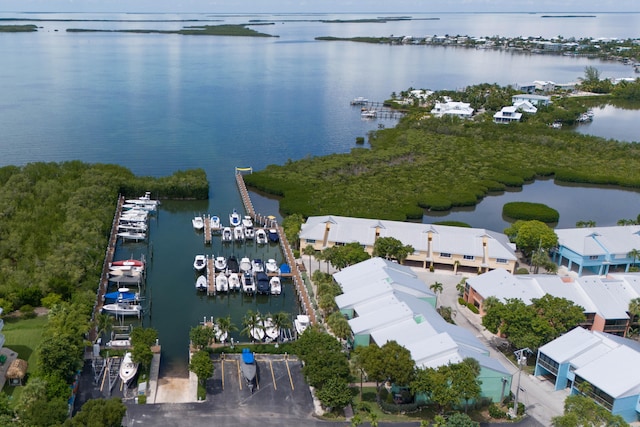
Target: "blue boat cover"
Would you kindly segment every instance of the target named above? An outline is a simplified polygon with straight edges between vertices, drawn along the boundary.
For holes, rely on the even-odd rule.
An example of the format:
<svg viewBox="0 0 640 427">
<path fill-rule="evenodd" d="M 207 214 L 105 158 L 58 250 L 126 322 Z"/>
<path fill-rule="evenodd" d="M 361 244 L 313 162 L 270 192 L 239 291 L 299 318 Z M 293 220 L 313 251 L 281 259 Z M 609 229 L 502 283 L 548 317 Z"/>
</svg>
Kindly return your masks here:
<svg viewBox="0 0 640 427">
<path fill-rule="evenodd" d="M 290 266 L 288 264 L 284 263 L 280 266 L 280 272 L 283 273 L 287 274 L 291 272 Z"/>
<path fill-rule="evenodd" d="M 106 293 L 104 297 L 104 298 L 108 300 L 123 301 L 133 301 L 137 298 L 135 293 L 127 292 L 122 292 L 116 291 L 114 292 Z"/>
<path fill-rule="evenodd" d="M 254 362 L 254 356 L 252 352 L 247 348 L 243 348 L 242 353 L 242 361 L 247 364 L 253 364 Z"/>
</svg>

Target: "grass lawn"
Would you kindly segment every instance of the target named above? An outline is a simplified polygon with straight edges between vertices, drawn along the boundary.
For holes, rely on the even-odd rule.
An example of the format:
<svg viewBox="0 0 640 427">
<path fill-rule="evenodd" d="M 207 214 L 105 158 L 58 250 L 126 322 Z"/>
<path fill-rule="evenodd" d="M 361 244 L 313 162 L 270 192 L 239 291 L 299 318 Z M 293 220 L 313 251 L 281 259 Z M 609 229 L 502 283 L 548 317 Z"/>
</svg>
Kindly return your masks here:
<svg viewBox="0 0 640 427">
<path fill-rule="evenodd" d="M 42 339 L 42 331 L 48 320 L 48 316 L 40 316 L 30 319 L 4 318 L 5 327 L 2 331 L 6 338 L 4 346 L 16 352 L 19 358 L 28 361 L 28 374 L 37 371 L 39 367 L 35 351 Z M 15 392 L 22 387 L 14 387 L 6 386 L 3 390 L 6 394 L 16 396 Z"/>
<path fill-rule="evenodd" d="M 386 414 L 381 410 L 376 401 L 376 387 L 363 387 L 362 400 L 360 400 L 360 390 L 358 386 L 353 401 L 353 406 L 355 411 L 359 406 L 360 402 L 365 403 L 368 407 L 370 413 L 376 413 L 378 421 L 393 422 L 401 422 L 427 420 L 432 420 L 436 413 L 429 407 L 423 408 L 414 413 L 406 414 Z M 358 411 L 363 420 L 368 420 L 368 414 L 364 411 Z"/>
</svg>

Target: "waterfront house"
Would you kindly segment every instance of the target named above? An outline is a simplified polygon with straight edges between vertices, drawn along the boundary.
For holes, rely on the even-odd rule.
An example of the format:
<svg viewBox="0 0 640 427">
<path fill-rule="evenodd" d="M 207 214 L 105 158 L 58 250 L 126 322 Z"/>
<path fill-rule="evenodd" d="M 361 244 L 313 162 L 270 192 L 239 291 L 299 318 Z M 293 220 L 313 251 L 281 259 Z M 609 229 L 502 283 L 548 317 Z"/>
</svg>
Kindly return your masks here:
<svg viewBox="0 0 640 427">
<path fill-rule="evenodd" d="M 640 347 L 639 342 L 604 333 L 591 331 L 578 327 L 539 348 L 534 375 L 543 377 L 554 383 L 555 391 L 569 388 L 572 394 L 583 393 L 615 415 L 619 415 L 628 422 L 638 421 L 640 414 Z M 589 384 L 586 390 L 580 385 Z"/>
<path fill-rule="evenodd" d="M 302 226 L 299 235 L 301 248 L 311 245 L 317 251 L 336 246 L 357 242 L 371 255 L 376 241 L 379 237 L 392 237 L 400 241 L 404 245 L 411 245 L 415 251 L 408 256 L 404 263 L 425 268 L 430 267 L 457 272 L 466 271 L 475 273 L 500 268 L 513 272 L 517 261 L 515 247 L 504 234 L 482 229 L 418 223 L 346 217 L 330 215 L 326 216 L 311 216 Z"/>
<path fill-rule="evenodd" d="M 640 249 L 640 225 L 625 226 L 593 227 L 562 229 L 555 229 L 558 239 L 558 246 L 552 252 L 552 260 L 561 266 L 566 266 L 569 271 L 575 272 L 580 276 L 584 274 L 592 274 L 605 275 L 611 272 L 628 272 L 632 265 L 640 261 L 628 255 L 635 249 Z"/>
<path fill-rule="evenodd" d="M 513 122 L 519 122 L 523 114 L 517 111 L 517 107 L 513 106 L 505 106 L 507 107 L 502 107 L 502 109 L 493 115 L 493 119 L 494 123 L 507 124 Z"/>
<path fill-rule="evenodd" d="M 551 102 L 551 97 L 549 96 L 529 94 L 518 94 L 512 96 L 512 104 L 523 101 L 527 101 L 534 105 L 538 107 L 543 106 L 549 105 Z"/>
<path fill-rule="evenodd" d="M 528 101 L 520 101 L 513 104 L 517 111 L 520 111 L 524 113 L 533 114 L 537 113 L 537 107 L 536 107 Z"/>
<path fill-rule="evenodd" d="M 512 375 L 498 360 L 490 358 L 489 351 L 474 334 L 458 326 L 446 322 L 435 309 L 435 296 L 410 268 L 381 258 L 373 258 L 344 269 L 333 275 L 335 281 L 341 286 L 343 293 L 336 297 L 336 303 L 343 314 L 349 318 L 349 324 L 353 334 L 355 347 L 367 346 L 373 343 L 382 346 L 391 340 L 408 349 L 417 367 L 424 368 L 436 368 L 452 363 L 458 363 L 469 357 L 477 360 L 481 368 L 479 378 L 482 382 L 482 396 L 498 402 L 509 393 Z"/>
<path fill-rule="evenodd" d="M 433 109 L 431 111 L 432 114 L 437 117 L 450 116 L 456 116 L 462 118 L 471 118 L 474 112 L 474 108 L 470 107 L 470 103 L 459 102 L 453 101 L 448 101 L 444 102 L 436 102 Z"/>
<path fill-rule="evenodd" d="M 624 274 L 601 277 L 592 276 L 575 278 L 544 274 L 514 275 L 504 270 L 498 269 L 466 280 L 463 299 L 477 307 L 481 315 L 485 314 L 483 303 L 486 298 L 494 297 L 503 302 L 512 298 L 520 299 L 527 305 L 531 304 L 533 299 L 539 299 L 547 294 L 566 299 L 583 308 L 586 320 L 580 325 L 587 329 L 625 336 L 628 331 L 631 317 L 627 311 L 631 300 L 640 297 L 640 274 Z"/>
</svg>

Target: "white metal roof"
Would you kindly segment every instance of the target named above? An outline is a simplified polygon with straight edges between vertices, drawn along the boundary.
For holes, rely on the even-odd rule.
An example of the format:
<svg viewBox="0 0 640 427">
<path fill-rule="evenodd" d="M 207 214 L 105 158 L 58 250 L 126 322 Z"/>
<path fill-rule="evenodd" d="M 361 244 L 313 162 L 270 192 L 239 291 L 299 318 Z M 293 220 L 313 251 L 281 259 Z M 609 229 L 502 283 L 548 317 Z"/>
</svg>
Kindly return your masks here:
<svg viewBox="0 0 640 427">
<path fill-rule="evenodd" d="M 633 248 L 640 248 L 640 226 L 613 226 L 611 227 L 594 227 L 563 229 L 556 229 L 555 231 L 558 237 L 559 245 L 565 247 L 582 256 L 605 256 L 608 254 L 626 256 Z"/>
<path fill-rule="evenodd" d="M 602 341 L 587 330 L 581 327 L 577 327 L 541 347 L 540 346 L 539 351 L 559 363 L 564 363 L 569 361 L 573 358 L 598 345 Z"/>
<path fill-rule="evenodd" d="M 432 231 L 432 250 L 436 253 L 447 253 L 464 255 L 483 256 L 483 239 L 486 239 L 489 258 L 499 258 L 509 260 L 516 260 L 515 249 L 504 234 L 482 229 L 406 222 L 356 218 L 336 216 L 317 216 L 308 218 L 302 226 L 299 238 L 307 240 L 324 241 L 327 222 L 330 226 L 327 242 L 349 243 L 358 242 L 363 245 L 373 246 L 375 242 L 377 229 L 380 237 L 393 237 L 399 240 L 405 245 L 410 245 L 417 251 L 428 251 L 428 232 Z"/>
</svg>

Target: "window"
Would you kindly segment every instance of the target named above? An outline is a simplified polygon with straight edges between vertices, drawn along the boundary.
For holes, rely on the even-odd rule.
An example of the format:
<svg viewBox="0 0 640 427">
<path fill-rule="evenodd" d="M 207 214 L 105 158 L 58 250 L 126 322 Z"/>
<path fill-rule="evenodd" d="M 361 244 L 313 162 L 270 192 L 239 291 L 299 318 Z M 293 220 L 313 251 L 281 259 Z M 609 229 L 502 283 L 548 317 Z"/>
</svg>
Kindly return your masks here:
<svg viewBox="0 0 640 427">
<path fill-rule="evenodd" d="M 538 359 L 538 364 L 550 372 L 555 375 L 557 375 L 558 371 L 559 364 L 555 361 L 543 353 L 540 353 Z"/>
<path fill-rule="evenodd" d="M 465 255 L 463 256 L 464 260 L 473 260 L 476 258 L 473 256 L 469 255 Z"/>
<path fill-rule="evenodd" d="M 451 258 L 451 254 L 449 253 L 440 253 L 440 257 L 445 258 Z"/>
<path fill-rule="evenodd" d="M 309 244 L 315 244 L 316 242 L 316 240 L 314 239 L 308 239 L 305 241 Z"/>
<path fill-rule="evenodd" d="M 595 255 L 591 255 L 593 256 L 589 256 L 589 260 L 598 260 L 599 258 L 599 256 Z"/>
<path fill-rule="evenodd" d="M 507 260 L 506 259 L 498 258 L 496 260 L 497 263 L 502 264 L 507 264 Z"/>
</svg>

